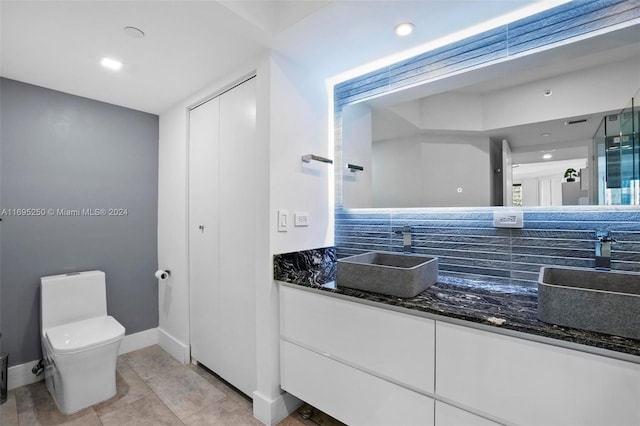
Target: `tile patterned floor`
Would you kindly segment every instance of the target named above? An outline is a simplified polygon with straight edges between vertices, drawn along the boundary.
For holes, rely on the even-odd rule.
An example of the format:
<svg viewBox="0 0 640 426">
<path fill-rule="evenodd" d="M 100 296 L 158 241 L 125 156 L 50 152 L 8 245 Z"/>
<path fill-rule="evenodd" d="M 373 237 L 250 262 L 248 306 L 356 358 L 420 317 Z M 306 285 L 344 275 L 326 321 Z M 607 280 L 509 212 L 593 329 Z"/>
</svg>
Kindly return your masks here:
<svg viewBox="0 0 640 426">
<path fill-rule="evenodd" d="M 117 366 L 117 395 L 109 400 L 68 416 L 58 411 L 43 381 L 9 391 L 7 400 L 0 408 L 0 426 L 68 425 L 89 426 L 118 426 L 133 425 L 137 426 L 180 425 L 192 426 L 213 425 L 224 425 L 243 426 L 262 425 L 253 417 L 251 402 L 204 369 L 195 365 L 182 365 L 158 346 L 153 346 L 119 356 Z M 278 426 L 301 426 L 314 425 L 311 421 L 303 419 L 299 413 L 295 413 L 282 421 Z"/>
</svg>

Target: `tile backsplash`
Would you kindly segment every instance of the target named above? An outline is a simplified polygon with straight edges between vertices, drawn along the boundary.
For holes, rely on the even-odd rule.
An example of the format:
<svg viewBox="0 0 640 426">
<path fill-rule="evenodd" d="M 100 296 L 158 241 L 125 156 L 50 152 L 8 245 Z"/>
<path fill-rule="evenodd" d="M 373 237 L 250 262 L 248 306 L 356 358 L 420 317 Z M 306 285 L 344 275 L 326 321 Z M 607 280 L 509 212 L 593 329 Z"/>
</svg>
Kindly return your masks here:
<svg viewBox="0 0 640 426">
<path fill-rule="evenodd" d="M 576 206 L 568 208 L 524 208 L 524 229 L 502 229 L 493 227 L 493 208 L 413 209 L 380 209 L 336 210 L 335 239 L 338 258 L 374 250 L 402 252 L 402 236 L 395 231 L 407 225 L 412 227 L 413 252 L 439 257 L 440 274 L 472 280 L 490 281 L 498 284 L 530 286 L 536 285 L 539 270 L 542 265 L 559 265 L 591 268 L 595 266 L 594 255 L 597 230 L 609 230 L 616 241 L 612 247 L 611 269 L 640 272 L 640 210 L 636 207 L 618 207 Z"/>
</svg>

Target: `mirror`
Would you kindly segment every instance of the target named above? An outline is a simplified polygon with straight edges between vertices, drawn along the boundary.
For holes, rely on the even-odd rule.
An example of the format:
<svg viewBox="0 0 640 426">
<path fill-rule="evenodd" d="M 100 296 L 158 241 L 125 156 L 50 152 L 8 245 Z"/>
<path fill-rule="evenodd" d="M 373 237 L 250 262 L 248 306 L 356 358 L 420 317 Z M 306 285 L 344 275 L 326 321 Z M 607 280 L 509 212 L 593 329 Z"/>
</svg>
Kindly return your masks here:
<svg viewBox="0 0 640 426">
<path fill-rule="evenodd" d="M 342 174 L 343 207 L 348 208 L 456 207 L 606 204 L 625 204 L 615 191 L 637 191 L 637 176 L 631 183 L 636 189 L 607 187 L 607 173 L 615 167 L 602 139 L 595 136 L 607 121 L 623 119 L 622 111 L 636 94 L 640 85 L 640 42 L 637 36 L 630 39 L 612 39 L 607 43 L 582 44 L 579 51 L 570 45 L 508 61 L 345 106 L 342 111 L 342 158 L 346 167 Z M 638 140 L 633 150 L 633 163 L 638 161 Z"/>
</svg>

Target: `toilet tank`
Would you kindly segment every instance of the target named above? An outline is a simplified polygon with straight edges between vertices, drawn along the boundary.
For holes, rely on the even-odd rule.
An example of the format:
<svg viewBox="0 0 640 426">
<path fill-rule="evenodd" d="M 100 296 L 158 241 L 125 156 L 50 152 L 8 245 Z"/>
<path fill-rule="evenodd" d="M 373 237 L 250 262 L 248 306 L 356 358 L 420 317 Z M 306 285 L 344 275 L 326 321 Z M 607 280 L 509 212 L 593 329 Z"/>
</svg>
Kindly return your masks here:
<svg viewBox="0 0 640 426">
<path fill-rule="evenodd" d="M 107 315 L 106 304 L 105 272 L 97 271 L 78 272 L 44 277 L 41 278 L 41 330 L 45 330 L 51 327 L 82 320 Z"/>
</svg>

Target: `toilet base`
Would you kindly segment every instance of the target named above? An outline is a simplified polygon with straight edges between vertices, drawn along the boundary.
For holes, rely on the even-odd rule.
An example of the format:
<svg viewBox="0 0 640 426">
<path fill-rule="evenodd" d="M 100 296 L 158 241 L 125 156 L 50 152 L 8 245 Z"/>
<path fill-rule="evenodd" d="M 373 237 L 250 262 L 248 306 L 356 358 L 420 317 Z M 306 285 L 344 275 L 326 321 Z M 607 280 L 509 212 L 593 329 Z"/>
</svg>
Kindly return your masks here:
<svg viewBox="0 0 640 426">
<path fill-rule="evenodd" d="M 43 341 L 43 352 L 45 356 L 45 379 L 46 385 L 58 408 L 63 414 L 72 414 L 116 396 L 117 391 L 116 386 L 116 367 L 117 355 L 121 340 L 80 353 L 68 354 L 53 354 L 47 344 Z"/>
</svg>

